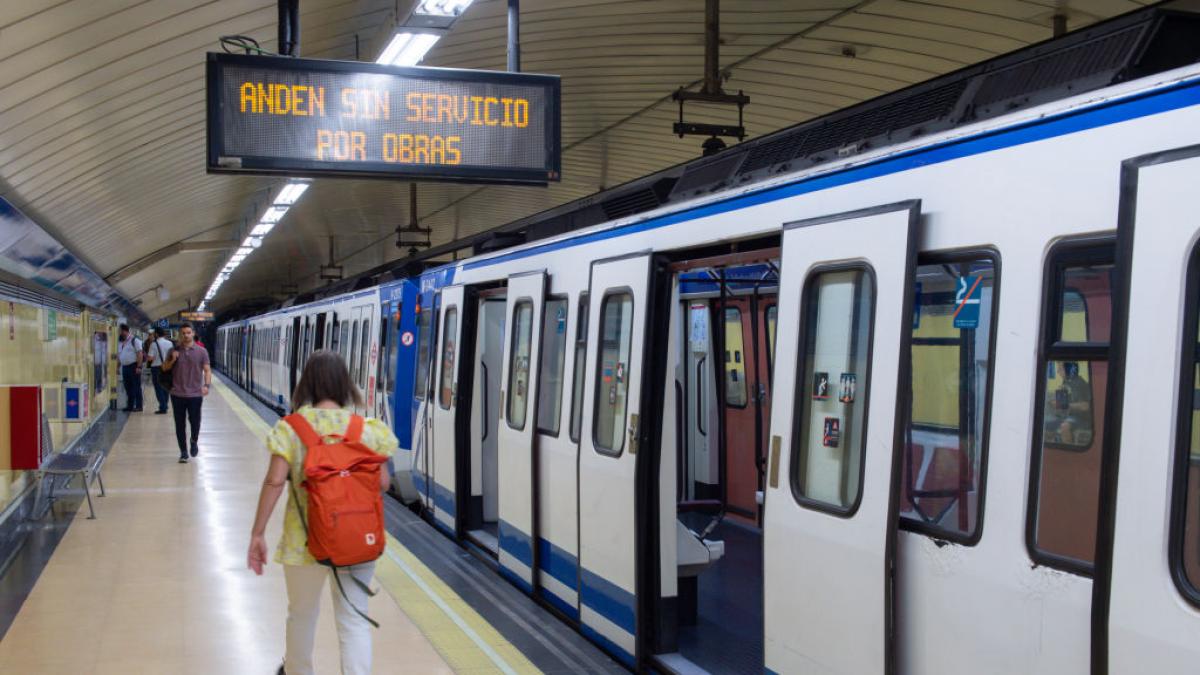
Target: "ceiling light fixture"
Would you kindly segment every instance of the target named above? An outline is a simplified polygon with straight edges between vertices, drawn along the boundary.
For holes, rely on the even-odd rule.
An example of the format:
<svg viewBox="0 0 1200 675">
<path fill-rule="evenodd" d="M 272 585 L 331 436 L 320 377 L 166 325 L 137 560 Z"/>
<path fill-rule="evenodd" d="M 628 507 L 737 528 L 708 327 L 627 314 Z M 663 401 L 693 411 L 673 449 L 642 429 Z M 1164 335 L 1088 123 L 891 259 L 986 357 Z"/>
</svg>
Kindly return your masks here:
<svg viewBox="0 0 1200 675">
<path fill-rule="evenodd" d="M 272 206 L 266 211 L 260 219 L 260 223 L 266 223 L 275 224 L 279 222 L 288 211 L 288 207 L 284 206 Z"/>
<path fill-rule="evenodd" d="M 275 199 L 274 204 L 289 206 L 296 203 L 310 185 L 306 182 L 297 182 L 289 182 Z"/>
<path fill-rule="evenodd" d="M 398 66 L 413 66 L 420 62 L 440 38 L 440 34 L 429 32 L 416 32 L 402 29 L 393 35 L 389 43 L 377 59 L 377 63 Z"/>
<path fill-rule="evenodd" d="M 425 0 L 417 6 L 413 13 L 420 14 L 442 16 L 459 16 L 471 4 L 472 0 Z"/>
</svg>

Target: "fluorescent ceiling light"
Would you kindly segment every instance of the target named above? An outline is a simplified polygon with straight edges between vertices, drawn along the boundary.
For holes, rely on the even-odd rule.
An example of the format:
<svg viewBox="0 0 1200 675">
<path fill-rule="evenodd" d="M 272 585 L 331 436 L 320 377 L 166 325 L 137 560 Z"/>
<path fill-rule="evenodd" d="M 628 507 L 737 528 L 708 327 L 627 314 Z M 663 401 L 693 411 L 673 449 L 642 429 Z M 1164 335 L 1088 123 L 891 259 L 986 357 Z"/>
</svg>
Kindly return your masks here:
<svg viewBox="0 0 1200 675">
<path fill-rule="evenodd" d="M 418 33 L 405 31 L 394 34 L 390 42 L 377 59 L 377 63 L 401 66 L 413 66 L 420 62 L 431 48 L 440 38 L 439 34 L 426 32 Z"/>
<path fill-rule="evenodd" d="M 253 248 L 248 246 L 244 246 L 235 250 L 235 256 L 246 256 L 253 252 Z"/>
<path fill-rule="evenodd" d="M 251 230 L 250 235 L 256 237 L 261 237 L 266 235 L 273 229 L 274 225 L 273 223 L 260 223 Z"/>
<path fill-rule="evenodd" d="M 261 223 L 267 223 L 274 224 L 279 222 L 287 212 L 287 207 L 273 206 L 263 214 L 260 220 Z"/>
<path fill-rule="evenodd" d="M 471 4 L 472 0 L 423 0 L 413 12 L 419 14 L 446 16 L 458 16 Z"/>
<path fill-rule="evenodd" d="M 249 236 L 244 239 L 242 243 L 242 247 L 259 248 L 262 244 L 262 237 Z"/>
<path fill-rule="evenodd" d="M 295 203 L 308 188 L 308 183 L 295 182 L 297 183 L 288 183 L 280 193 L 274 203 L 278 205 L 291 205 Z"/>
</svg>

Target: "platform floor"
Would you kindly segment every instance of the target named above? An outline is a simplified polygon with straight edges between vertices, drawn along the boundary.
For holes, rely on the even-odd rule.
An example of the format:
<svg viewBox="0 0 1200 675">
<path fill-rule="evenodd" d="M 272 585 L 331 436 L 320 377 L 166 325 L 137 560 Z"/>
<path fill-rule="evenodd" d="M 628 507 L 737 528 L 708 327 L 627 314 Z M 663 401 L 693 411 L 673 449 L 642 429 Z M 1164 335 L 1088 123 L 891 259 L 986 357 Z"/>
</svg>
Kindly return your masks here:
<svg viewBox="0 0 1200 675">
<path fill-rule="evenodd" d="M 267 457 L 261 440 L 269 426 L 230 387 L 219 382 L 205 404 L 199 457 L 188 464 L 178 464 L 171 415 L 131 414 L 102 472 L 109 496 L 96 500 L 97 520 L 74 519 L 0 643 L 0 673 L 274 673 L 283 654 L 286 595 L 280 566 L 272 564 L 262 578 L 254 576 L 244 564 L 248 534 Z M 524 673 L 556 670 L 539 668 L 406 547 L 390 536 L 388 551 L 378 564 L 377 582 L 385 591 L 372 600 L 369 612 L 381 625 L 375 640 L 375 673 Z M 329 596 L 325 594 L 316 652 L 318 673 L 339 673 L 337 642 Z M 283 512 L 281 499 L 267 533 L 272 546 L 279 536 Z M 566 657 L 596 659 L 594 650 Z M 610 671 L 611 661 L 602 657 L 599 670 Z"/>
</svg>

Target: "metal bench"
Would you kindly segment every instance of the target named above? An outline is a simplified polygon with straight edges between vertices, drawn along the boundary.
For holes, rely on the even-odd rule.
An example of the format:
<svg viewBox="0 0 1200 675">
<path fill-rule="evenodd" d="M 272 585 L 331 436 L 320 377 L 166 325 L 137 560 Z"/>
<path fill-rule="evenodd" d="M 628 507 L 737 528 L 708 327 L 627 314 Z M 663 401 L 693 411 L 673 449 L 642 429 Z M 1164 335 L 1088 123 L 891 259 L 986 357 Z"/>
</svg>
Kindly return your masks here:
<svg viewBox="0 0 1200 675">
<path fill-rule="evenodd" d="M 100 470 L 106 456 L 101 452 L 82 454 L 60 452 L 49 456 L 37 473 L 37 489 L 34 505 L 34 513 L 41 515 L 37 507 L 41 504 L 42 491 L 46 476 L 50 478 L 50 491 L 48 497 L 47 510 L 53 504 L 56 476 L 68 476 L 66 487 L 75 476 L 80 477 L 89 507 L 89 519 L 95 519 L 95 513 L 89 486 L 94 479 L 100 485 L 100 497 L 105 497 L 105 490 Z M 42 416 L 43 443 L 52 447 L 48 420 Z"/>
</svg>

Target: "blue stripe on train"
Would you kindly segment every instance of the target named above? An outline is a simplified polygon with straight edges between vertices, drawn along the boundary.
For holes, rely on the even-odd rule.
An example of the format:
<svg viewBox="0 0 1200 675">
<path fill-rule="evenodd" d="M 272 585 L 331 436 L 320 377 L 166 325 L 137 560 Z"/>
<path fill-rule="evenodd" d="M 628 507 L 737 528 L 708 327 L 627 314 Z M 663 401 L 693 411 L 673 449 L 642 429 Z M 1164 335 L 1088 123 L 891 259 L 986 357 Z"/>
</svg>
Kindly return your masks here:
<svg viewBox="0 0 1200 675">
<path fill-rule="evenodd" d="M 583 570 L 581 602 L 614 624 L 632 635 L 635 630 L 634 595 L 594 573 Z M 578 559 L 552 543 L 539 537 L 540 568 L 568 588 L 576 588 L 580 581 L 577 577 L 579 570 Z M 501 549 L 532 569 L 532 557 L 529 542 L 529 536 L 502 520 L 499 525 Z M 543 587 L 544 596 L 564 614 L 578 619 L 578 610 Z M 532 591 L 529 584 L 510 571 L 502 569 L 503 573 L 528 592 Z"/>
<path fill-rule="evenodd" d="M 594 629 L 585 625 L 581 625 L 581 631 L 583 635 L 593 642 L 599 645 L 606 651 L 619 660 L 632 670 L 635 666 L 635 660 L 633 655 Z"/>
<path fill-rule="evenodd" d="M 577 558 L 544 538 L 539 537 L 539 567 L 553 578 L 569 588 L 575 588 L 578 583 L 577 575 L 578 563 Z M 532 568 L 533 562 L 529 536 L 506 521 L 500 520 L 498 528 L 500 536 L 499 540 L 500 548 L 526 566 Z"/>
</svg>

